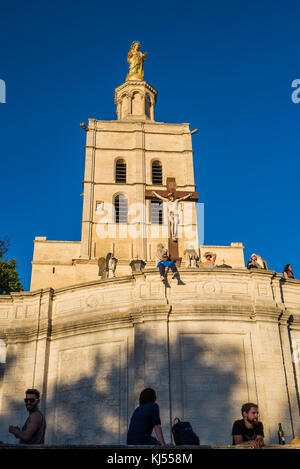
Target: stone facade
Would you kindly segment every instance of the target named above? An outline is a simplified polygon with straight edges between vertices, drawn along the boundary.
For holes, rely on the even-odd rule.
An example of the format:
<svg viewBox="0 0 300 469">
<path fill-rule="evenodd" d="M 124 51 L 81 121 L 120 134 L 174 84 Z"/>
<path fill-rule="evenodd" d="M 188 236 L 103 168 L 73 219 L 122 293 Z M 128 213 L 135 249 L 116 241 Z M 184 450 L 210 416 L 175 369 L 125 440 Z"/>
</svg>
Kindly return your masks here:
<svg viewBox="0 0 300 469">
<path fill-rule="evenodd" d="M 168 248 L 168 220 L 165 213 L 161 224 L 154 224 L 152 220 L 151 201 L 145 194 L 162 190 L 167 192 L 167 178 L 175 178 L 177 190 L 183 193 L 193 193 L 196 188 L 194 179 L 192 133 L 188 123 L 176 124 L 156 122 L 154 118 L 157 91 L 145 81 L 132 80 L 124 83 L 115 90 L 115 105 L 118 119 L 113 121 L 89 119 L 88 126 L 82 125 L 86 132 L 85 161 L 82 226 L 81 241 L 52 241 L 40 236 L 35 238 L 32 266 L 31 291 L 41 288 L 58 288 L 99 279 L 98 259 L 106 257 L 109 252 L 118 259 L 116 277 L 131 274 L 130 262 L 134 259 L 140 259 L 147 263 L 148 268 L 155 268 L 157 247 L 160 242 Z M 179 257 L 183 258 L 185 249 L 195 249 L 201 258 L 210 246 L 198 246 L 198 231 L 195 201 L 180 202 L 182 214 L 179 226 L 178 251 Z M 216 247 L 217 263 L 226 263 L 235 268 L 244 267 L 243 246 L 239 243 L 232 243 L 231 246 Z M 127 209 L 127 223 L 115 223 L 115 201 L 118 196 L 122 196 L 126 199 Z M 154 183 L 152 176 L 152 162 L 161 163 L 162 177 L 161 184 Z M 126 167 L 126 182 L 121 182 L 116 180 L 116 166 L 118 161 L 122 161 Z"/>
<path fill-rule="evenodd" d="M 47 418 L 46 444 L 125 444 L 129 421 L 142 389 L 147 386 L 156 388 L 165 437 L 169 440 L 172 419 L 189 420 L 203 444 L 225 445 L 231 443 L 232 421 L 239 418 L 241 405 L 247 401 L 258 402 L 267 443 L 277 443 L 277 425 L 281 421 L 288 441 L 300 433 L 300 365 L 300 281 L 294 280 L 282 281 L 277 273 L 266 270 L 246 271 L 242 243 L 233 243 L 229 246 L 198 246 L 198 234 L 193 163 L 192 134 L 188 123 L 172 124 L 154 121 L 157 91 L 142 79 L 127 81 L 115 90 L 117 121 L 90 120 L 82 126 L 86 133 L 82 232 L 81 241 L 52 241 L 40 236 L 35 238 L 30 291 L 0 297 L 0 439 L 11 444 L 16 440 L 6 432 L 9 424 L 22 425 L 26 417 L 23 401 L 24 390 L 36 386 L 42 393 L 41 407 Z M 184 210 L 178 224 L 181 235 L 176 239 L 168 233 L 168 219 L 161 212 L 155 224 L 151 213 L 153 191 L 166 197 L 171 187 Z M 186 266 L 190 255 L 194 256 L 191 268 L 180 268 L 181 283 L 170 279 L 166 285 L 161 281 L 156 268 L 158 244 L 161 249 L 176 246 L 179 261 L 185 257 Z M 204 253 L 210 250 L 217 255 L 215 268 L 204 268 Z M 112 279 L 102 274 L 108 258 L 117 262 L 116 274 L 111 270 Z M 110 208 L 122 209 L 120 199 L 126 206 L 126 220 L 120 221 Z M 153 162 L 162 178 L 153 178 Z M 133 204 L 140 207 L 136 213 L 131 212 Z M 134 273 L 133 264 L 143 272 Z"/>
<path fill-rule="evenodd" d="M 282 281 L 279 275 L 271 271 L 250 271 L 243 269 L 198 269 L 180 269 L 182 285 L 170 279 L 170 288 L 165 288 L 156 271 L 75 285 L 55 290 L 49 289 L 18 293 L 0 297 L 0 338 L 6 349 L 6 363 L 2 363 L 0 439 L 12 443 L 15 439 L 6 432 L 9 422 L 20 426 L 26 417 L 22 398 L 25 389 L 34 385 L 42 391 L 42 410 L 46 413 L 48 425 L 47 444 L 121 444 L 126 442 L 126 432 L 131 414 L 137 403 L 140 391 L 147 385 L 157 389 L 165 438 L 170 439 L 170 421 L 176 417 L 189 420 L 200 437 L 202 444 L 230 444 L 232 420 L 240 418 L 240 406 L 246 401 L 254 401 L 258 403 L 267 443 L 277 443 L 277 423 L 282 422 L 287 441 L 300 434 L 299 401 L 300 369 L 299 362 L 300 340 L 300 282 L 296 280 Z"/>
</svg>

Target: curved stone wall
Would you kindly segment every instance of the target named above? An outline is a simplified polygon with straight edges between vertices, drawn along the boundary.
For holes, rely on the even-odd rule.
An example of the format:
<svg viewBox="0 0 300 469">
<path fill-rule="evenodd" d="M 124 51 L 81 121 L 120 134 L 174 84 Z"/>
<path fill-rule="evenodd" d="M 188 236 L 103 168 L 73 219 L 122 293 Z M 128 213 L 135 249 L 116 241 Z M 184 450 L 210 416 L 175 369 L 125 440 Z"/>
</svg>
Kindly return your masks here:
<svg viewBox="0 0 300 469">
<path fill-rule="evenodd" d="M 211 270 L 201 269 L 180 269 L 181 280 L 180 284 L 170 278 L 167 288 L 160 280 L 157 271 L 146 271 L 142 274 L 82 284 L 57 290 L 48 289 L 0 296 L 0 338 L 6 345 L 6 361 L 0 365 L 2 378 L 0 386 L 1 414 L 0 440 L 11 443 L 16 441 L 6 432 L 9 424 L 22 425 L 27 417 L 23 405 L 24 390 L 29 387 L 37 387 L 42 393 L 41 409 L 46 413 L 48 427 L 46 443 L 54 444 L 123 444 L 126 440 L 126 432 L 131 414 L 137 404 L 139 393 L 146 386 L 156 388 L 166 440 L 170 439 L 170 422 L 176 417 L 189 420 L 200 437 L 202 444 L 231 444 L 231 427 L 233 420 L 240 418 L 240 408 L 243 402 L 254 401 L 258 403 L 267 443 L 277 443 L 277 424 L 281 421 L 288 441 L 300 434 L 299 401 L 300 301 L 300 281 L 294 280 L 283 282 L 280 275 L 272 271 L 254 271 L 217 268 Z"/>
</svg>

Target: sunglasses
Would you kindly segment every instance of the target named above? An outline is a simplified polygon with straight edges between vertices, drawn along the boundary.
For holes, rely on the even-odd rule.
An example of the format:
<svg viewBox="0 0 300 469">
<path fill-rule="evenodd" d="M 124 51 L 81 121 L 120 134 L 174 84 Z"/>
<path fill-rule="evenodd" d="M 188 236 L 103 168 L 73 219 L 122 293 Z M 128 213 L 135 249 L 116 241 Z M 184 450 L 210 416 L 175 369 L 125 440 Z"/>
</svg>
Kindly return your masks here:
<svg viewBox="0 0 300 469">
<path fill-rule="evenodd" d="M 37 400 L 34 398 L 24 398 L 24 402 L 27 403 L 33 403 Z"/>
</svg>

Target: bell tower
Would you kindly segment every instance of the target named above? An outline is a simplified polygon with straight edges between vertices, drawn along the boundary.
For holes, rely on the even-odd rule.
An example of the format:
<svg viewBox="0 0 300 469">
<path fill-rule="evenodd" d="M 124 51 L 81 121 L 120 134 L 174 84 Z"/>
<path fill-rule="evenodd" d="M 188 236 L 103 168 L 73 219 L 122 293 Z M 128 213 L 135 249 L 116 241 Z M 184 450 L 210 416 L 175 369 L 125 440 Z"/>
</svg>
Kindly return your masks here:
<svg viewBox="0 0 300 469">
<path fill-rule="evenodd" d="M 195 203 L 198 197 L 195 191 L 191 134 L 188 124 L 169 124 L 155 121 L 154 114 L 157 92 L 144 78 L 144 64 L 146 53 L 140 52 L 140 42 L 133 41 L 128 56 L 129 72 L 124 83 L 115 89 L 114 100 L 116 106 L 117 120 L 109 121 L 90 119 L 85 127 L 87 139 L 85 148 L 86 153 L 82 226 L 81 261 L 94 262 L 110 253 L 118 259 L 116 275 L 125 275 L 131 272 L 129 264 L 134 259 L 140 259 L 147 262 L 147 267 L 155 267 L 158 245 L 163 245 L 174 257 L 182 258 L 186 249 L 198 249 L 198 241 Z M 182 229 L 184 225 L 188 228 L 189 234 Z M 170 192 L 174 201 L 170 200 Z"/>
<path fill-rule="evenodd" d="M 229 246 L 198 246 L 196 203 L 198 199 L 194 179 L 192 136 L 196 131 L 191 132 L 188 123 L 175 124 L 155 121 L 154 114 L 157 92 L 144 78 L 144 63 L 147 54 L 140 51 L 140 42 L 134 41 L 131 45 L 127 58 L 129 70 L 124 83 L 115 89 L 114 99 L 117 115 L 117 120 L 89 119 L 87 124 L 80 124 L 86 134 L 85 157 L 85 168 L 83 184 L 83 205 L 80 241 L 54 241 L 38 235 L 34 242 L 34 253 L 32 265 L 31 290 L 43 288 L 58 288 L 101 279 L 104 271 L 109 273 L 108 278 L 115 276 L 120 277 L 132 274 L 132 267 L 146 264 L 146 269 L 155 268 L 162 253 L 167 251 L 180 267 L 181 259 L 195 259 L 202 252 L 213 250 L 222 262 L 237 267 L 244 267 L 243 246 L 236 242 Z"/>
</svg>

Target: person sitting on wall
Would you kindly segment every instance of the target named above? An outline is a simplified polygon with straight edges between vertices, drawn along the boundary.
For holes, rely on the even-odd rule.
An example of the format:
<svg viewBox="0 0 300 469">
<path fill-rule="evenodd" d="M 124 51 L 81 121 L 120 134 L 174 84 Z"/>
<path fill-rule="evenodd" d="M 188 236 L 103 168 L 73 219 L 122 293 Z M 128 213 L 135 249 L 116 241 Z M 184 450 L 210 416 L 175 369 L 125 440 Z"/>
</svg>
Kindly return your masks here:
<svg viewBox="0 0 300 469">
<path fill-rule="evenodd" d="M 292 267 L 291 264 L 287 264 L 284 268 L 283 275 L 283 279 L 295 279 L 295 277 L 292 271 Z"/>
<path fill-rule="evenodd" d="M 232 428 L 233 445 L 248 445 L 252 448 L 260 448 L 265 445 L 263 440 L 264 434 L 263 429 L 263 425 L 258 419 L 259 414 L 257 405 L 253 403 L 247 403 L 242 405 L 241 411 L 243 419 L 235 421 Z"/>
<path fill-rule="evenodd" d="M 257 255 L 256 254 L 252 254 L 250 259 L 247 264 L 247 269 L 257 268 L 260 269 L 264 268 L 258 261 Z"/>
<path fill-rule="evenodd" d="M 19 439 L 21 444 L 27 444 L 31 445 L 40 444 L 44 444 L 44 440 L 46 427 L 46 422 L 45 417 L 39 409 L 40 395 L 39 391 L 36 389 L 28 389 L 25 393 L 25 397 L 24 402 L 29 415 L 22 429 L 22 430 L 17 426 L 10 425 L 8 431 L 12 434 Z"/>
<path fill-rule="evenodd" d="M 204 256 L 206 259 L 206 260 L 203 264 L 204 267 L 208 268 L 212 268 L 216 266 L 215 263 L 216 258 L 216 254 L 212 252 L 206 252 L 204 255 Z"/>
<path fill-rule="evenodd" d="M 156 392 L 150 388 L 146 388 L 141 393 L 139 399 L 139 407 L 136 408 L 132 415 L 127 435 L 127 445 L 166 445 L 161 426 L 159 407 L 156 401 Z M 152 436 L 153 429 L 157 437 Z"/>
<path fill-rule="evenodd" d="M 175 264 L 166 253 L 162 256 L 162 260 L 159 262 L 158 262 L 157 266 L 159 269 L 161 280 L 164 281 L 166 280 L 166 276 L 165 271 L 166 267 L 171 269 L 171 270 L 173 273 L 172 279 L 177 278 L 178 280 L 179 274 L 177 268 Z"/>
</svg>

